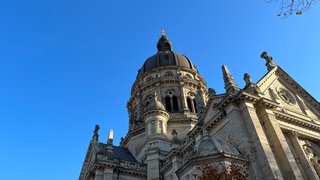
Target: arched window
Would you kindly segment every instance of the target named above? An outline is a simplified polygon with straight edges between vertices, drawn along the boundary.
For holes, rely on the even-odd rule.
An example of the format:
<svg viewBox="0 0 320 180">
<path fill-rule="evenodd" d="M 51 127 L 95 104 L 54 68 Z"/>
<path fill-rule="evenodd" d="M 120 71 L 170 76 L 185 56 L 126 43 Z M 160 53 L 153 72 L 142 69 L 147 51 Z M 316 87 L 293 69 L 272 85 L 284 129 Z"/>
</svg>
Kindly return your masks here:
<svg viewBox="0 0 320 180">
<path fill-rule="evenodd" d="M 179 109 L 178 100 L 177 96 L 166 96 L 165 99 L 165 107 L 168 112 L 179 112 Z"/>
</svg>

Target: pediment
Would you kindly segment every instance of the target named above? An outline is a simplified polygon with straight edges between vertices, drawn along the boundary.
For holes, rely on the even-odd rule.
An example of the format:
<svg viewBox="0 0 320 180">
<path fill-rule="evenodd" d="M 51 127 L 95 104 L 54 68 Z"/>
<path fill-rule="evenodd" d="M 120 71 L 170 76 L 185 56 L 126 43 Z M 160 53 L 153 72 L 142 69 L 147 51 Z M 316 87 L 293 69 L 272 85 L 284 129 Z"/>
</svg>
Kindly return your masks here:
<svg viewBox="0 0 320 180">
<path fill-rule="evenodd" d="M 257 85 L 263 93 L 264 98 L 272 100 L 280 104 L 278 109 L 286 113 L 300 118 L 307 119 L 316 123 L 320 125 L 320 103 L 316 100 L 304 89 L 292 78 L 283 70 L 278 66 L 276 66 L 271 70 L 262 78 L 258 81 Z"/>
<path fill-rule="evenodd" d="M 93 142 L 90 142 L 90 143 L 87 150 L 84 162 L 80 173 L 80 178 L 78 179 L 84 179 L 84 177 L 88 176 L 88 173 L 90 173 L 90 169 L 91 165 L 95 160 L 95 153 L 94 146 Z"/>
</svg>

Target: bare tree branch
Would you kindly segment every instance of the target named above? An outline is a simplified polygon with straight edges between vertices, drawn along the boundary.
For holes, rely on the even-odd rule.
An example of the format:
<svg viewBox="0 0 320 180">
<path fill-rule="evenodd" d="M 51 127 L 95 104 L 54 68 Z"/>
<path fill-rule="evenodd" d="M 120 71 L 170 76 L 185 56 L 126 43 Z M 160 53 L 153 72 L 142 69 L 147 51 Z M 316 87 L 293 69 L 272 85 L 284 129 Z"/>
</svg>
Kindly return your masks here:
<svg viewBox="0 0 320 180">
<path fill-rule="evenodd" d="M 276 3 L 280 5 L 280 11 L 278 14 L 278 16 L 289 16 L 293 14 L 300 15 L 304 12 L 308 10 L 311 6 L 319 2 L 320 0 L 264 0 L 265 2 L 270 3 Z"/>
</svg>

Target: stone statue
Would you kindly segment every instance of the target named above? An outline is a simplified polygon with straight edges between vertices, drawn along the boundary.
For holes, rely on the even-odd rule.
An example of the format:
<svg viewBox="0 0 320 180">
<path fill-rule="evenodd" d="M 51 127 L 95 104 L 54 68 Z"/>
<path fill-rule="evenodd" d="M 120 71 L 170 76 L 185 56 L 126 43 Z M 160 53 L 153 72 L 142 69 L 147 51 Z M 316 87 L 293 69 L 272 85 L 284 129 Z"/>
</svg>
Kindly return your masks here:
<svg viewBox="0 0 320 180">
<path fill-rule="evenodd" d="M 91 137 L 95 140 L 98 140 L 99 135 L 98 134 L 99 129 L 100 129 L 99 125 L 96 125 L 95 128 L 93 137 Z"/>
<path fill-rule="evenodd" d="M 265 59 L 266 61 L 266 65 L 269 72 L 274 67 L 277 65 L 273 62 L 273 59 L 270 55 L 269 57 L 266 51 L 265 51 L 261 54 L 261 58 Z"/>
</svg>

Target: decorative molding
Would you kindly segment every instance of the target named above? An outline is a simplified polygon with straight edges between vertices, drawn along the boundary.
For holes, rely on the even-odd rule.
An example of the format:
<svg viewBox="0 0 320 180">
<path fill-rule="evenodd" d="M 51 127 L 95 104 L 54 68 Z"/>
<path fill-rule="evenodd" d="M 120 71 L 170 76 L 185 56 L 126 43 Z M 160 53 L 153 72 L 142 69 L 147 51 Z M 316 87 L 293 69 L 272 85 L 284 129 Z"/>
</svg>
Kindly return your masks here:
<svg viewBox="0 0 320 180">
<path fill-rule="evenodd" d="M 274 111 L 274 113 L 277 119 L 281 120 L 288 123 L 301 127 L 314 131 L 320 133 L 320 127 L 319 125 L 314 123 L 310 121 L 310 122 L 306 120 L 300 119 L 294 116 L 277 111 Z"/>
</svg>

